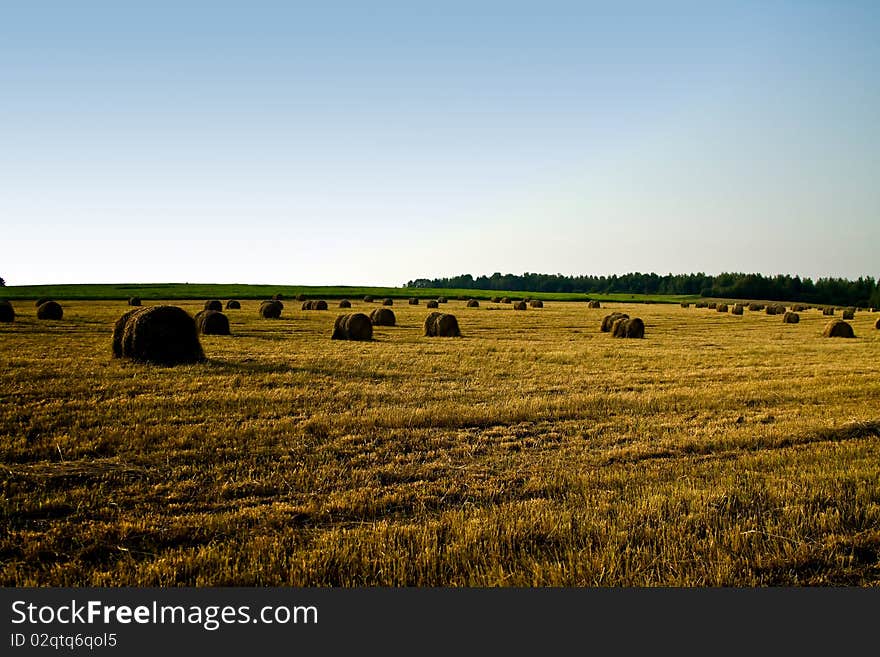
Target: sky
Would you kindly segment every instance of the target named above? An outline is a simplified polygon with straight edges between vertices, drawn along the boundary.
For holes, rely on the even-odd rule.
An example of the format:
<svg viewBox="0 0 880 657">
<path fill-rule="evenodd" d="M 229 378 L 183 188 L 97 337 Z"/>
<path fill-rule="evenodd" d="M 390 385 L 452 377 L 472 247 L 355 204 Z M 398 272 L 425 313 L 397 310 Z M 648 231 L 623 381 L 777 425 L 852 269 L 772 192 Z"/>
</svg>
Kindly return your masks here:
<svg viewBox="0 0 880 657">
<path fill-rule="evenodd" d="M 414 278 L 528 272 L 573 274 L 739 272 L 810 276 L 880 276 L 880 3 L 838 0 L 785 2 L 516 2 L 418 2 L 223 2 L 52 2 L 36 0 L 0 6 L 0 274 L 9 285 L 52 283 L 172 282 L 398 286 Z"/>
</svg>

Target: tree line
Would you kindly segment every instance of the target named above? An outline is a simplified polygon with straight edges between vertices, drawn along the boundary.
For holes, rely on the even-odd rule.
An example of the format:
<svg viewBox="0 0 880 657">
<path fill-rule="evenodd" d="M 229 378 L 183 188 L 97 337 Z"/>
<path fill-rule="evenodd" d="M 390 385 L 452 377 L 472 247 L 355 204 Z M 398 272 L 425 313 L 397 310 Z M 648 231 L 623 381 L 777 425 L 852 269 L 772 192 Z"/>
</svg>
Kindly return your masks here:
<svg viewBox="0 0 880 657">
<path fill-rule="evenodd" d="M 722 273 L 714 276 L 703 273 L 679 274 L 633 273 L 605 276 L 526 273 L 519 275 L 496 272 L 489 276 L 483 275 L 475 277 L 469 274 L 433 279 L 421 278 L 406 282 L 405 288 L 451 288 L 496 291 L 558 292 L 567 293 L 604 294 L 615 293 L 661 295 L 694 295 L 740 299 L 753 299 L 864 307 L 880 307 L 880 287 L 874 278 L 866 276 L 853 280 L 832 277 L 813 279 L 787 275 L 766 276 L 759 273 Z"/>
</svg>

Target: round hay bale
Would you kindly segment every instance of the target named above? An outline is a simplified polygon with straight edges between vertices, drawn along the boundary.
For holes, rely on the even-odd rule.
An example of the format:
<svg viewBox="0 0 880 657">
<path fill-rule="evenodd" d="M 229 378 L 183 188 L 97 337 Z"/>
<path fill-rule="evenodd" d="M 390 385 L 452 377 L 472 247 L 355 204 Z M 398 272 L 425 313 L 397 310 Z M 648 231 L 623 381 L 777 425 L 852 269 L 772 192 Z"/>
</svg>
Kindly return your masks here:
<svg viewBox="0 0 880 657">
<path fill-rule="evenodd" d="M 500 301 L 501 303 L 508 304 L 512 303 L 510 298 L 506 297 L 502 297 Z"/>
<path fill-rule="evenodd" d="M 536 308 L 543 308 L 543 304 L 542 300 L 534 299 L 529 302 L 531 307 Z"/>
<path fill-rule="evenodd" d="M 374 300 L 373 296 L 367 295 L 363 297 L 363 301 L 366 303 L 372 303 Z"/>
<path fill-rule="evenodd" d="M 447 297 L 443 296 L 439 296 L 437 300 L 438 302 L 443 304 L 448 303 L 448 301 Z"/>
<path fill-rule="evenodd" d="M 123 357 L 123 336 L 126 325 L 129 319 L 135 314 L 147 310 L 144 308 L 135 308 L 126 312 L 115 322 L 114 327 L 112 341 L 112 352 L 114 357 L 119 358 Z"/>
<path fill-rule="evenodd" d="M 600 331 L 603 332 L 610 332 L 615 321 L 622 318 L 624 319 L 628 319 L 630 315 L 623 313 L 618 312 L 614 312 L 605 316 L 601 322 Z"/>
<path fill-rule="evenodd" d="M 633 318 L 619 318 L 613 323 L 611 332 L 614 338 L 635 338 L 639 339 L 644 337 L 644 323 L 639 317 Z"/>
<path fill-rule="evenodd" d="M 874 326 L 874 328 L 880 330 L 880 318 L 878 318 L 875 323 Z"/>
<path fill-rule="evenodd" d="M 259 313 L 262 318 L 275 319 L 280 318 L 283 308 L 283 304 L 276 300 L 268 300 L 261 303 L 259 310 Z"/>
<path fill-rule="evenodd" d="M 198 337 L 196 322 L 187 312 L 177 306 L 155 306 L 131 311 L 118 320 L 123 324 L 120 350 L 121 356 L 140 361 L 169 365 L 200 362 L 205 358 Z"/>
<path fill-rule="evenodd" d="M 204 310 L 222 311 L 223 307 L 221 300 L 213 299 L 215 300 L 209 300 L 204 303 Z"/>
<path fill-rule="evenodd" d="M 601 308 L 601 303 L 597 300 L 590 300 L 588 303 L 588 308 Z"/>
<path fill-rule="evenodd" d="M 325 300 L 310 300 L 302 303 L 302 310 L 328 310 L 328 305 Z"/>
<path fill-rule="evenodd" d="M 382 307 L 373 310 L 370 315 L 371 322 L 375 326 L 394 326 L 396 322 L 396 318 L 392 310 L 388 308 Z"/>
<path fill-rule="evenodd" d="M 525 301 L 519 301 L 514 304 L 513 303 L 513 308 L 515 311 L 522 310 L 527 310 L 528 307 Z"/>
<path fill-rule="evenodd" d="M 63 316 L 63 310 L 60 304 L 54 301 L 46 301 L 37 308 L 37 318 L 43 320 L 61 320 Z"/>
<path fill-rule="evenodd" d="M 9 323 L 14 321 L 15 317 L 15 312 L 13 307 L 11 303 L 3 299 L 0 303 L 0 322 Z"/>
<path fill-rule="evenodd" d="M 241 305 L 239 301 L 232 299 L 227 301 L 226 305 L 226 309 L 229 310 L 237 309 L 241 309 Z"/>
<path fill-rule="evenodd" d="M 824 316 L 833 316 L 834 314 L 834 308 L 830 307 L 826 307 L 822 309 L 822 311 Z"/>
<path fill-rule="evenodd" d="M 411 305 L 418 305 L 419 303 L 419 299 L 414 297 L 408 299 L 408 304 Z"/>
<path fill-rule="evenodd" d="M 823 333 L 823 337 L 831 337 L 854 338 L 854 332 L 851 325 L 841 319 L 835 319 L 828 322 L 824 328 Z"/>
<path fill-rule="evenodd" d="M 744 306 L 740 304 L 735 304 L 731 310 L 731 314 L 740 316 L 743 315 L 744 310 Z"/>
<path fill-rule="evenodd" d="M 685 302 L 681 302 L 680 305 L 681 308 L 688 308 L 690 307 L 690 303 Z"/>
<path fill-rule="evenodd" d="M 426 318 L 424 327 L 425 331 L 424 334 L 428 337 L 461 337 L 460 329 L 456 318 L 453 314 L 434 312 Z"/>
<path fill-rule="evenodd" d="M 763 306 L 760 304 L 752 302 L 753 303 L 749 303 L 747 307 L 749 311 L 755 312 L 763 309 Z"/>
<path fill-rule="evenodd" d="M 207 335 L 231 335 L 228 317 L 220 311 L 214 310 L 202 310 L 194 316 L 198 332 Z"/>
<path fill-rule="evenodd" d="M 363 313 L 351 313 L 337 316 L 334 326 L 334 330 L 331 339 L 340 340 L 367 341 L 372 340 L 373 334 L 373 324 L 368 316 Z"/>
<path fill-rule="evenodd" d="M 783 314 L 783 323 L 787 323 L 794 324 L 799 323 L 799 317 L 798 313 L 792 311 L 788 311 Z"/>
<path fill-rule="evenodd" d="M 479 302 L 475 299 L 471 299 L 467 301 L 466 306 L 467 307 L 479 307 Z"/>
<path fill-rule="evenodd" d="M 351 308 L 351 303 L 350 301 L 346 299 L 342 299 L 339 303 L 339 308 Z"/>
<path fill-rule="evenodd" d="M 848 308 L 842 311 L 842 319 L 847 320 L 853 320 L 855 312 L 854 309 Z"/>
<path fill-rule="evenodd" d="M 34 304 L 37 308 L 44 303 L 53 299 L 46 297 L 42 297 L 37 299 L 36 298 L 35 304 Z"/>
<path fill-rule="evenodd" d="M 429 300 L 426 304 L 427 309 L 428 308 L 438 308 L 439 304 L 438 300 Z"/>
<path fill-rule="evenodd" d="M 766 314 L 769 315 L 774 315 L 778 314 L 776 306 L 770 305 L 768 305 L 765 310 Z"/>
<path fill-rule="evenodd" d="M 284 298 L 282 294 L 281 293 L 277 293 L 272 296 L 272 300 L 280 301 Z"/>
<path fill-rule="evenodd" d="M 710 309 L 716 309 L 717 305 L 717 302 L 708 302 L 707 304 L 707 308 Z"/>
<path fill-rule="evenodd" d="M 393 299 L 391 298 L 386 298 L 382 300 L 382 305 L 387 306 L 392 306 L 393 304 Z"/>
<path fill-rule="evenodd" d="M 128 305 L 134 307 L 138 307 L 142 305 L 142 302 L 140 297 L 135 296 L 128 298 Z"/>
<path fill-rule="evenodd" d="M 721 312 L 726 313 L 728 312 L 728 305 L 724 303 L 718 303 L 715 308 L 717 312 Z"/>
</svg>

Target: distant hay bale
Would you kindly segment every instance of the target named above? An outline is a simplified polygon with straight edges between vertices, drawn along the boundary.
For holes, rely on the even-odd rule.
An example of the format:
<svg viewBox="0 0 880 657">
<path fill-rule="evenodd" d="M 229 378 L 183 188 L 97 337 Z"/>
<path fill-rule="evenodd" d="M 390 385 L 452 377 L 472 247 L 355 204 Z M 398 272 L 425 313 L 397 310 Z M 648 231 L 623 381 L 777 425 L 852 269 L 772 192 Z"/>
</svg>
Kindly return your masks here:
<svg viewBox="0 0 880 657">
<path fill-rule="evenodd" d="M 184 310 L 175 306 L 156 306 L 128 311 L 118 320 L 114 328 L 113 345 L 114 356 L 130 358 L 134 360 L 169 365 L 200 362 L 205 358 L 200 344 L 195 320 Z"/>
<path fill-rule="evenodd" d="M 615 321 L 622 318 L 624 319 L 628 319 L 629 315 L 625 313 L 618 312 L 614 312 L 605 316 L 601 322 L 600 331 L 603 332 L 610 332 Z"/>
<path fill-rule="evenodd" d="M 9 323 L 13 322 L 15 319 L 15 313 L 14 308 L 11 303 L 3 299 L 0 303 L 0 322 Z"/>
<path fill-rule="evenodd" d="M 495 297 L 491 297 L 490 301 L 493 303 L 499 303 L 501 302 L 501 298 L 496 296 Z"/>
<path fill-rule="evenodd" d="M 828 322 L 824 328 L 823 333 L 823 337 L 831 337 L 854 338 L 854 332 L 851 325 L 841 319 L 835 319 Z"/>
<path fill-rule="evenodd" d="M 807 306 L 799 304 L 794 304 L 792 307 L 791 311 L 797 313 L 806 311 L 808 309 Z"/>
<path fill-rule="evenodd" d="M 305 294 L 299 293 L 301 294 L 296 295 L 295 300 L 299 302 L 302 302 L 307 300 L 307 296 Z"/>
<path fill-rule="evenodd" d="M 502 297 L 500 301 L 501 303 L 508 304 L 512 303 L 510 298 L 506 297 Z"/>
<path fill-rule="evenodd" d="M 448 301 L 447 297 L 443 296 L 439 296 L 437 299 L 438 303 L 444 304 L 449 302 Z"/>
<path fill-rule="evenodd" d="M 466 306 L 467 307 L 479 307 L 479 302 L 475 299 L 471 299 L 467 301 Z"/>
<path fill-rule="evenodd" d="M 262 318 L 275 319 L 280 318 L 283 308 L 283 304 L 276 300 L 268 300 L 261 303 L 259 310 L 259 313 Z"/>
<path fill-rule="evenodd" d="M 411 305 L 419 305 L 419 299 L 415 297 L 412 297 L 408 299 L 408 304 Z"/>
<path fill-rule="evenodd" d="M 690 307 L 690 303 L 685 302 L 681 302 L 680 305 L 681 308 L 688 308 Z"/>
<path fill-rule="evenodd" d="M 338 315 L 334 325 L 334 329 L 331 339 L 338 340 L 369 341 L 373 339 L 373 324 L 370 318 L 364 313 L 353 313 Z"/>
<path fill-rule="evenodd" d="M 597 300 L 590 300 L 587 305 L 588 305 L 588 308 L 601 308 L 601 303 Z"/>
<path fill-rule="evenodd" d="M 633 318 L 619 318 L 613 322 L 611 332 L 613 337 L 618 338 L 644 338 L 644 322 L 639 317 Z"/>
<path fill-rule="evenodd" d="M 728 312 L 728 305 L 724 303 L 718 303 L 715 308 L 717 312 L 721 312 L 726 313 Z"/>
<path fill-rule="evenodd" d="M 768 305 L 765 310 L 766 314 L 769 315 L 774 315 L 778 314 L 776 306 L 772 305 Z"/>
<path fill-rule="evenodd" d="M 227 301 L 226 305 L 226 309 L 229 310 L 237 309 L 241 309 L 241 305 L 239 301 L 232 299 L 231 299 Z"/>
<path fill-rule="evenodd" d="M 375 300 L 374 299 L 373 297 L 369 295 L 365 295 L 362 300 L 366 303 L 371 303 Z"/>
<path fill-rule="evenodd" d="M 834 314 L 834 308 L 832 307 L 824 307 L 822 310 L 824 316 L 833 316 Z"/>
<path fill-rule="evenodd" d="M 846 320 L 850 320 L 854 319 L 854 315 L 855 313 L 854 309 L 850 308 L 848 308 L 842 311 L 842 319 Z"/>
<path fill-rule="evenodd" d="M 522 310 L 527 310 L 528 307 L 525 301 L 517 301 L 517 302 L 513 304 L 513 308 L 515 311 Z"/>
<path fill-rule="evenodd" d="M 42 303 L 37 309 L 37 318 L 41 320 L 61 320 L 63 316 L 63 310 L 60 304 L 52 300 Z"/>
<path fill-rule="evenodd" d="M 717 302 L 708 302 L 707 304 L 707 308 L 710 309 L 716 309 L 717 305 Z"/>
<path fill-rule="evenodd" d="M 396 322 L 396 318 L 392 310 L 388 308 L 382 307 L 373 310 L 370 314 L 371 323 L 375 326 L 394 326 Z"/>
<path fill-rule="evenodd" d="M 744 306 L 741 304 L 735 304 L 730 311 L 732 315 L 736 315 L 740 316 L 743 315 L 744 310 Z"/>
<path fill-rule="evenodd" d="M 434 312 L 429 314 L 424 323 L 424 335 L 427 337 L 461 337 L 460 329 L 457 320 L 456 316 L 446 313 Z"/>
<path fill-rule="evenodd" d="M 529 302 L 530 306 L 534 308 L 543 308 L 543 304 L 542 300 L 536 299 L 534 299 Z"/>
<path fill-rule="evenodd" d="M 429 300 L 426 304 L 427 309 L 428 308 L 438 308 L 439 306 L 438 300 Z"/>
<path fill-rule="evenodd" d="M 138 307 L 142 305 L 142 302 L 140 297 L 135 296 L 128 298 L 128 304 L 129 306 Z"/>
<path fill-rule="evenodd" d="M 760 311 L 764 309 L 764 305 L 757 303 L 753 302 L 748 304 L 748 310 L 751 311 L 755 312 Z"/>
<path fill-rule="evenodd" d="M 351 308 L 351 303 L 350 301 L 346 299 L 342 299 L 339 303 L 339 308 Z"/>
<path fill-rule="evenodd" d="M 222 311 L 223 307 L 222 302 L 219 300 L 213 299 L 215 300 L 209 300 L 204 303 L 204 310 Z"/>
<path fill-rule="evenodd" d="M 392 306 L 393 304 L 393 299 L 391 298 L 386 298 L 382 300 L 382 305 L 387 306 Z"/>
<path fill-rule="evenodd" d="M 46 297 L 42 297 L 37 299 L 36 298 L 35 304 L 34 304 L 37 308 L 44 303 L 53 299 Z"/>
<path fill-rule="evenodd" d="M 708 303 L 706 302 L 696 302 L 695 305 L 696 308 L 706 308 L 708 305 Z"/>
<path fill-rule="evenodd" d="M 220 311 L 216 310 L 202 310 L 197 313 L 194 318 L 198 332 L 205 335 L 230 335 L 230 324 L 227 316 Z"/>
<path fill-rule="evenodd" d="M 327 310 L 328 306 L 327 302 L 323 300 L 310 300 L 302 303 L 302 310 Z"/>
<path fill-rule="evenodd" d="M 276 300 L 278 301 L 283 300 L 284 297 L 283 296 L 281 293 L 277 293 L 272 296 L 272 300 Z"/>
<path fill-rule="evenodd" d="M 783 323 L 789 323 L 794 324 L 799 323 L 799 316 L 797 312 L 792 311 L 788 311 L 783 314 Z"/>
</svg>

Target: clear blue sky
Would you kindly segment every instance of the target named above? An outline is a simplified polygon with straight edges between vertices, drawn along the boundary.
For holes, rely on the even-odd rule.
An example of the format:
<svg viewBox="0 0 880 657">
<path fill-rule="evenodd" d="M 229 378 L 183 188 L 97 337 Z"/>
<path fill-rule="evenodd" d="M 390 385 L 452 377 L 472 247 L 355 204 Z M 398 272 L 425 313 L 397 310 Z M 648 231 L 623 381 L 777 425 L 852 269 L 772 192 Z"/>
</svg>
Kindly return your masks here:
<svg viewBox="0 0 880 657">
<path fill-rule="evenodd" d="M 5 3 L 0 13 L 0 271 L 8 284 L 165 281 L 400 285 L 408 279 L 470 273 L 758 272 L 826 276 L 877 276 L 880 241 L 880 2 L 477 2 L 61 2 Z"/>
</svg>

